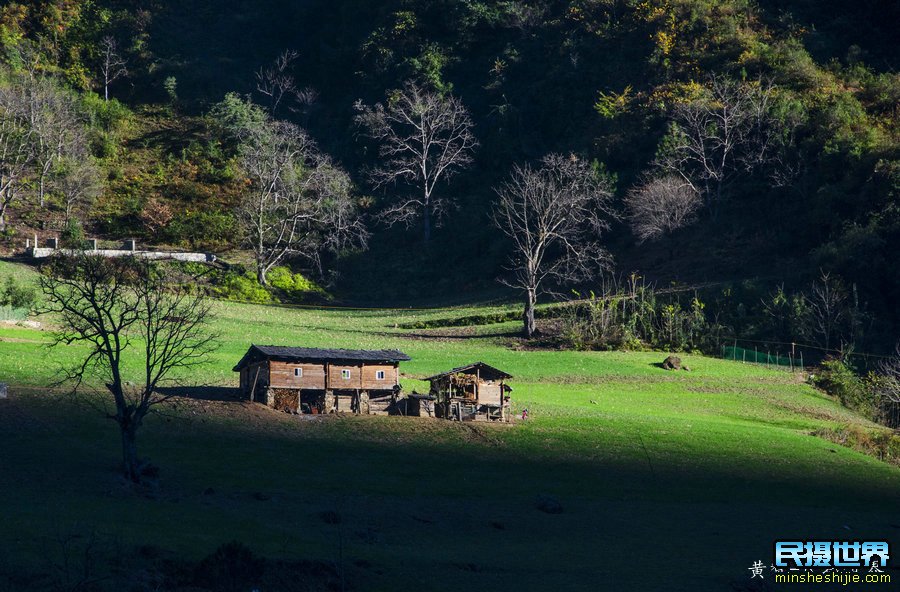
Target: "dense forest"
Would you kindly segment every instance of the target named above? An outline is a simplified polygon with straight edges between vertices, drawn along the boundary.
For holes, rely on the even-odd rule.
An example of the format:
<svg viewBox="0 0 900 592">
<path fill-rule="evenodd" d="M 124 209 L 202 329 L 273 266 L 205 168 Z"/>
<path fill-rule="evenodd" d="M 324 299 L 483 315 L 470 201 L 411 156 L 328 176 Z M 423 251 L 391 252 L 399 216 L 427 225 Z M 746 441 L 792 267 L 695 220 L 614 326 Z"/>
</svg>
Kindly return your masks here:
<svg viewBox="0 0 900 592">
<path fill-rule="evenodd" d="M 249 235 L 240 218 L 241 204 L 253 185 L 247 145 L 271 146 L 273 139 L 250 130 L 256 124 L 304 146 L 303 177 L 328 191 L 305 235 L 310 246 L 273 261 L 261 274 L 230 278 L 245 297 L 268 281 L 282 287 L 313 280 L 347 303 L 407 303 L 495 295 L 515 241 L 496 224 L 498 202 L 514 168 L 539 180 L 546 155 L 563 155 L 589 173 L 610 197 L 601 205 L 608 218 L 593 229 L 603 248 L 606 280 L 638 274 L 656 286 L 712 284 L 702 295 L 720 323 L 739 336 L 797 341 L 805 332 L 793 324 L 825 287 L 838 307 L 832 328 L 806 337 L 832 350 L 853 343 L 864 351 L 888 351 L 900 332 L 900 265 L 894 251 L 900 244 L 900 104 L 899 4 L 886 0 L 572 0 L 568 1 L 348 0 L 40 0 L 6 3 L 0 10 L 0 44 L 6 120 L 17 97 L 41 97 L 55 115 L 33 134 L 40 139 L 27 171 L 9 154 L 16 135 L 4 126 L 0 195 L 5 249 L 18 250 L 34 232 L 73 241 L 90 236 L 213 251 L 239 261 Z M 470 134 L 466 157 L 435 183 L 422 212 L 433 214 L 435 230 L 422 232 L 423 217 L 407 207 L 416 183 L 408 177 L 385 178 L 384 124 L 410 88 L 458 108 Z M 598 290 L 597 280 L 571 275 L 555 292 Z M 351 217 L 339 237 L 328 232 Z"/>
</svg>

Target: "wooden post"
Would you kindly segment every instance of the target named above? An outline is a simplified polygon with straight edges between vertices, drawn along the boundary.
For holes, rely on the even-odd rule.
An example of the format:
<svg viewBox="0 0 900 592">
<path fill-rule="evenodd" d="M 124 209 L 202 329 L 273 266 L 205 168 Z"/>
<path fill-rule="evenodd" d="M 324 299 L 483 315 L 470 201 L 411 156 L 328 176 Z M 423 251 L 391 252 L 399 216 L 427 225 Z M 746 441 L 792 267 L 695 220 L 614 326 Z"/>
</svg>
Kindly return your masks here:
<svg viewBox="0 0 900 592">
<path fill-rule="evenodd" d="M 254 400 L 255 390 L 261 366 L 257 365 L 256 371 L 250 391 L 249 399 L 252 403 Z"/>
</svg>

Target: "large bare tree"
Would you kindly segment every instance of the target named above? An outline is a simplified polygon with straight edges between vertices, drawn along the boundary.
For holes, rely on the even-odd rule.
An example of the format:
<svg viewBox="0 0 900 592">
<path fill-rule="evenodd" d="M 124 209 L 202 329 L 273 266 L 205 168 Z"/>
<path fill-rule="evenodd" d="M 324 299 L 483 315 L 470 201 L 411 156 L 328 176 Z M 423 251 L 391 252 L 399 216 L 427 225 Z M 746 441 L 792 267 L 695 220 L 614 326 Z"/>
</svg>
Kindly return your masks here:
<svg viewBox="0 0 900 592">
<path fill-rule="evenodd" d="M 464 104 L 457 97 L 445 96 L 424 89 L 412 82 L 407 82 L 402 89 L 391 95 L 387 103 L 367 106 L 360 101 L 356 103 L 356 120 L 367 136 L 377 141 L 382 163 L 371 171 L 371 180 L 377 188 L 403 181 L 416 187 L 415 193 L 398 197 L 383 210 L 379 217 L 390 225 L 402 223 L 409 227 L 421 218 L 423 222 L 423 235 L 426 242 L 430 239 L 433 219 L 439 221 L 451 201 L 448 197 L 435 195 L 437 184 L 450 180 L 452 176 L 472 163 L 472 154 L 478 143 L 473 131 L 474 125 Z"/>
<path fill-rule="evenodd" d="M 573 156 L 550 154 L 542 159 L 539 166 L 515 165 L 509 179 L 497 189 L 499 200 L 493 212 L 493 219 L 497 227 L 512 240 L 513 248 L 511 263 L 512 278 L 500 280 L 525 294 L 525 306 L 523 316 L 525 337 L 535 335 L 535 307 L 539 296 L 558 287 L 587 281 L 610 266 L 611 257 L 601 244 L 601 236 L 616 213 L 610 208 L 611 190 L 607 179 L 583 161 Z"/>
<path fill-rule="evenodd" d="M 754 170 L 776 158 L 776 145 L 780 138 L 778 121 L 772 114 L 771 105 L 775 88 L 770 82 L 763 79 L 745 82 L 721 76 L 714 76 L 709 79 L 702 95 L 690 101 L 678 104 L 673 111 L 669 134 L 664 141 L 655 164 L 660 169 L 679 176 L 703 197 L 708 208 L 715 214 L 717 206 L 725 196 L 729 186 L 738 175 Z"/>
<path fill-rule="evenodd" d="M 365 246 L 368 235 L 351 192 L 352 186 L 348 176 L 326 156 L 321 154 L 305 132 L 291 123 L 268 120 L 246 124 L 240 133 L 239 160 L 249 182 L 249 189 L 238 209 L 238 219 L 245 232 L 246 239 L 255 256 L 257 277 L 261 284 L 266 285 L 266 273 L 288 255 L 300 256 L 318 265 L 323 250 L 337 252 L 344 248 Z"/>
<path fill-rule="evenodd" d="M 145 465 L 137 455 L 137 432 L 152 409 L 172 396 L 159 390 L 204 362 L 216 346 L 216 338 L 206 329 L 211 310 L 203 297 L 194 292 L 169 285 L 164 276 L 149 262 L 132 258 L 111 258 L 86 253 L 73 256 L 58 256 L 49 263 L 39 279 L 45 299 L 43 312 L 55 315 L 58 323 L 53 345 L 81 344 L 87 352 L 79 364 L 65 370 L 64 380 L 73 382 L 75 390 L 95 385 L 95 381 L 105 384 L 114 407 L 106 415 L 115 421 L 120 429 L 124 475 L 131 481 L 140 482 Z M 126 368 L 139 363 L 141 372 L 133 376 L 127 373 Z"/>
<path fill-rule="evenodd" d="M 106 36 L 101 40 L 100 47 L 101 54 L 100 59 L 100 67 L 104 91 L 104 100 L 109 101 L 109 88 L 111 84 L 120 78 L 128 75 L 127 64 L 125 59 L 121 54 L 119 50 L 118 43 L 114 37 L 110 36 Z"/>
<path fill-rule="evenodd" d="M 33 131 L 32 137 L 34 144 L 35 160 L 34 164 L 37 181 L 37 199 L 40 207 L 44 208 L 48 181 L 61 158 L 80 159 L 87 157 L 88 152 L 83 123 L 74 101 L 52 79 L 32 77 L 23 85 L 28 107 L 29 123 Z M 59 173 L 63 173 L 70 168 L 60 168 Z"/>
<path fill-rule="evenodd" d="M 807 312 L 807 320 L 810 333 L 825 350 L 829 350 L 834 346 L 836 341 L 840 341 L 845 333 L 844 329 L 850 321 L 850 313 L 846 288 L 841 280 L 827 272 L 823 271 L 819 279 L 812 284 L 809 291 L 805 296 Z"/>
<path fill-rule="evenodd" d="M 29 121 L 29 108 L 27 96 L 18 80 L 0 87 L 0 231 L 5 230 L 7 210 L 20 196 L 36 158 L 36 151 L 34 138 L 35 132 Z"/>
<path fill-rule="evenodd" d="M 633 188 L 626 195 L 624 201 L 632 230 L 639 242 L 668 237 L 677 230 L 691 224 L 696 218 L 697 212 L 703 201 L 693 188 L 681 178 L 674 175 L 659 178 L 652 178 Z"/>
</svg>

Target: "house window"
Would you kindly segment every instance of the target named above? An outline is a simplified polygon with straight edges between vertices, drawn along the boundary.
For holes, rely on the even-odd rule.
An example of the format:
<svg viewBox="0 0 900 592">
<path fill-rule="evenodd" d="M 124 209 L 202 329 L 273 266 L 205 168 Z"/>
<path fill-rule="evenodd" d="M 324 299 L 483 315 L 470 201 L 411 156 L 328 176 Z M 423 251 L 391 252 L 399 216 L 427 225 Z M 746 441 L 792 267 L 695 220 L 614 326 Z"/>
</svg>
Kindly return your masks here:
<svg viewBox="0 0 900 592">
<path fill-rule="evenodd" d="M 294 371 L 294 376 L 297 377 L 302 377 L 303 375 L 303 369 L 301 368 L 295 368 Z"/>
<path fill-rule="evenodd" d="M 346 369 L 345 369 L 341 371 L 342 380 L 343 379 L 350 379 L 351 377 L 351 371 Z"/>
<path fill-rule="evenodd" d="M 385 378 L 385 371 L 381 370 L 377 370 L 379 371 L 376 371 L 376 379 L 379 380 L 384 380 Z"/>
</svg>

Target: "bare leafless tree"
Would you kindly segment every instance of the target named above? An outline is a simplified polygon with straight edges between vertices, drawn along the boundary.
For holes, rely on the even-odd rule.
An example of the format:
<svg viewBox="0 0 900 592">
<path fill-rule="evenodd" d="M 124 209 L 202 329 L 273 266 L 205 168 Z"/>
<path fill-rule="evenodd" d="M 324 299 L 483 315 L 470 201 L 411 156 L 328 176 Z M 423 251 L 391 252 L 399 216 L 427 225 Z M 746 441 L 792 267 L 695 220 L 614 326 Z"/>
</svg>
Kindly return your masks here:
<svg viewBox="0 0 900 592">
<path fill-rule="evenodd" d="M 104 89 L 104 100 L 109 101 L 109 88 L 111 84 L 120 78 L 128 75 L 127 62 L 123 56 L 119 53 L 118 43 L 114 37 L 110 36 L 106 36 L 100 41 L 101 58 L 101 62 L 100 66 Z"/>
<path fill-rule="evenodd" d="M 318 93 L 312 88 L 299 88 L 291 71 L 295 62 L 299 57 L 299 52 L 289 49 L 282 52 L 269 66 L 260 68 L 256 73 L 257 91 L 267 98 L 269 114 L 275 115 L 284 100 L 291 100 L 299 107 L 309 107 L 318 99 Z"/>
<path fill-rule="evenodd" d="M 6 214 L 9 206 L 18 199 L 35 161 L 36 153 L 34 137 L 35 133 L 29 122 L 29 112 L 27 95 L 17 80 L 9 84 L 0 86 L 0 232 L 6 228 Z"/>
<path fill-rule="evenodd" d="M 83 123 L 74 101 L 51 78 L 32 78 L 24 84 L 28 105 L 29 123 L 33 131 L 37 185 L 37 196 L 40 207 L 44 207 L 48 180 L 56 164 L 63 158 L 73 159 L 86 157 L 88 153 Z"/>
<path fill-rule="evenodd" d="M 879 421 L 884 424 L 895 429 L 900 428 L 900 343 L 898 342 L 892 355 L 882 360 L 878 365 L 873 383 L 875 391 L 879 398 L 878 405 Z"/>
<path fill-rule="evenodd" d="M 351 193 L 352 185 L 348 176 L 327 157 L 319 153 L 308 135 L 295 125 L 285 122 L 268 120 L 244 127 L 240 147 L 240 163 L 250 183 L 249 191 L 238 208 L 238 219 L 244 230 L 248 245 L 254 252 L 259 283 L 266 285 L 266 272 L 289 255 L 300 256 L 318 265 L 321 253 L 326 250 L 337 251 L 351 246 L 364 248 L 368 236 Z"/>
<path fill-rule="evenodd" d="M 65 221 L 69 222 L 77 210 L 88 207 L 100 193 L 103 187 L 103 182 L 100 169 L 95 162 L 92 156 L 86 152 L 64 157 L 59 163 L 58 172 L 54 179 L 54 185 L 62 200 L 65 212 Z"/>
<path fill-rule="evenodd" d="M 812 335 L 824 349 L 829 350 L 841 336 L 849 315 L 846 290 L 843 283 L 839 279 L 826 272 L 822 272 L 820 278 L 811 285 L 809 293 L 805 296 L 809 329 Z"/>
<path fill-rule="evenodd" d="M 401 196 L 382 211 L 380 218 L 388 224 L 403 223 L 408 227 L 422 218 L 424 240 L 429 242 L 433 219 L 439 222 L 450 202 L 449 198 L 434 195 L 439 182 L 449 180 L 452 176 L 472 163 L 472 154 L 478 143 L 473 132 L 474 125 L 466 108 L 457 97 L 445 96 L 426 90 L 411 82 L 407 82 L 402 89 L 391 95 L 386 104 L 377 104 L 371 107 L 358 100 L 355 106 L 357 113 L 356 120 L 367 136 L 380 143 L 379 153 L 383 162 L 371 172 L 371 179 L 375 186 L 381 187 L 403 181 L 416 186 L 417 194 Z"/>
<path fill-rule="evenodd" d="M 51 261 L 39 279 L 45 299 L 42 312 L 55 315 L 59 326 L 54 337 L 54 345 L 81 344 L 86 354 L 80 363 L 65 370 L 64 381 L 73 383 L 75 391 L 95 386 L 95 380 L 104 383 L 115 408 L 106 414 L 120 426 L 124 474 L 131 481 L 140 482 L 145 464 L 137 456 L 136 435 L 143 421 L 153 408 L 172 397 L 159 389 L 204 362 L 216 346 L 216 336 L 206 330 L 211 310 L 202 296 L 170 285 L 158 270 L 149 262 L 132 258 L 109 258 L 94 254 L 83 253 L 73 256 L 58 256 Z M 132 377 L 125 372 L 133 360 L 140 360 L 141 375 Z"/>
<path fill-rule="evenodd" d="M 883 379 L 883 383 L 879 389 L 883 397 L 887 400 L 896 404 L 900 404 L 900 344 L 896 344 L 893 355 L 884 359 L 879 363 L 877 373 Z"/>
<path fill-rule="evenodd" d="M 525 293 L 524 334 L 528 337 L 535 335 L 535 307 L 539 296 L 555 287 L 587 281 L 611 265 L 611 257 L 600 243 L 601 235 L 609 226 L 609 220 L 616 216 L 610 206 L 611 192 L 607 179 L 596 172 L 585 162 L 573 156 L 552 154 L 545 157 L 537 168 L 527 165 L 515 165 L 509 179 L 497 189 L 499 200 L 493 212 L 494 223 L 513 243 L 511 262 L 512 278 L 500 281 Z"/>
<path fill-rule="evenodd" d="M 639 242 L 667 237 L 677 230 L 694 222 L 698 211 L 702 204 L 701 198 L 691 186 L 681 178 L 674 175 L 658 178 L 652 178 L 629 191 L 624 200 L 632 230 Z"/>
<path fill-rule="evenodd" d="M 772 98 L 775 88 L 771 82 L 763 79 L 749 82 L 741 82 L 722 76 L 712 76 L 709 81 L 702 96 L 675 107 L 669 133 L 663 144 L 655 164 L 660 169 L 679 176 L 704 198 L 707 206 L 714 213 L 731 183 L 738 175 L 756 169 L 774 158 L 775 144 L 781 137 L 777 132 L 778 124 L 771 111 Z"/>
</svg>

